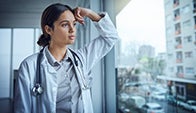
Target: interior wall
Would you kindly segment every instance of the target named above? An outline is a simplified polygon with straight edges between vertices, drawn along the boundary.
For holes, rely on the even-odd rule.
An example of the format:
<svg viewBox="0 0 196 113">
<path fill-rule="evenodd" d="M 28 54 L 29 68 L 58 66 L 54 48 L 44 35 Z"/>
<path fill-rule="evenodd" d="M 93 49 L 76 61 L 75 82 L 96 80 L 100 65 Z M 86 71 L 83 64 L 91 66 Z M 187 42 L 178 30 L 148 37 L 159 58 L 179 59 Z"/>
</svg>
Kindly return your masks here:
<svg viewBox="0 0 196 113">
<path fill-rule="evenodd" d="M 0 25 L 1 29 L 3 27 L 40 27 L 40 22 L 41 14 L 44 8 L 49 5 L 49 4 L 58 2 L 68 4 L 73 7 L 75 7 L 78 2 L 77 0 L 27 0 L 0 0 L 0 15 L 1 13 L 0 20 Z"/>
</svg>

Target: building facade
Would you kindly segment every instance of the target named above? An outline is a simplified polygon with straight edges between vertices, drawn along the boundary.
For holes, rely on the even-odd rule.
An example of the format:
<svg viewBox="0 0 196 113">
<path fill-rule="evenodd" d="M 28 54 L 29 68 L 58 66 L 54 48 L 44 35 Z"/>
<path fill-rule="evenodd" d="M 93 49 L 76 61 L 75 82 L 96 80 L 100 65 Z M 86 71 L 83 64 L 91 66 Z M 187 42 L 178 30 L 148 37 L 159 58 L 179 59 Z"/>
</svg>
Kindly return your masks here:
<svg viewBox="0 0 196 113">
<path fill-rule="evenodd" d="M 176 95 L 179 99 L 181 99 L 185 101 L 191 99 L 192 99 L 196 100 L 196 93 L 189 93 L 193 91 L 196 92 L 196 0 L 164 0 L 165 8 L 165 20 L 166 32 L 167 58 L 168 56 L 167 63 L 167 73 L 165 78 L 168 82 L 168 87 L 169 85 L 170 92 L 172 95 Z"/>
</svg>

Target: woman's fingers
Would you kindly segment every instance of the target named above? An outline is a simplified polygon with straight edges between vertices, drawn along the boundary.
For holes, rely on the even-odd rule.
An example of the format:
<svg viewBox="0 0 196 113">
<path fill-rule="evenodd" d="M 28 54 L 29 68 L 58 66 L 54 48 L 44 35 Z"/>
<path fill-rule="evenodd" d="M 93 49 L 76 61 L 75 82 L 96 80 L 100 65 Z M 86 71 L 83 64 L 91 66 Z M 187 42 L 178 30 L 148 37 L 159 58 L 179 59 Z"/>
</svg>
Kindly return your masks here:
<svg viewBox="0 0 196 113">
<path fill-rule="evenodd" d="M 75 17 L 78 22 L 84 24 L 84 17 L 88 16 L 89 12 L 89 9 L 83 8 L 81 7 L 77 7 L 74 9 L 75 13 Z"/>
<path fill-rule="evenodd" d="M 83 17 L 81 8 L 78 7 L 74 9 L 76 21 L 77 20 L 79 23 L 84 24 L 84 15 Z"/>
</svg>

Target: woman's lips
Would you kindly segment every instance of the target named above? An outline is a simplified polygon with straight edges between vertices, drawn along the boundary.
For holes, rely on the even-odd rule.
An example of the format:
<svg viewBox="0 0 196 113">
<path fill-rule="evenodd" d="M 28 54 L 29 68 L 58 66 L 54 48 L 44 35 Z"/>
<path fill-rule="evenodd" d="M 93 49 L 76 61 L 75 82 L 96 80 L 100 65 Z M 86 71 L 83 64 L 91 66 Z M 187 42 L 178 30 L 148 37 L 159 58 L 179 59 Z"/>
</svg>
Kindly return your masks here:
<svg viewBox="0 0 196 113">
<path fill-rule="evenodd" d="M 70 34 L 69 39 L 74 40 L 75 39 L 75 35 L 71 35 Z"/>
</svg>

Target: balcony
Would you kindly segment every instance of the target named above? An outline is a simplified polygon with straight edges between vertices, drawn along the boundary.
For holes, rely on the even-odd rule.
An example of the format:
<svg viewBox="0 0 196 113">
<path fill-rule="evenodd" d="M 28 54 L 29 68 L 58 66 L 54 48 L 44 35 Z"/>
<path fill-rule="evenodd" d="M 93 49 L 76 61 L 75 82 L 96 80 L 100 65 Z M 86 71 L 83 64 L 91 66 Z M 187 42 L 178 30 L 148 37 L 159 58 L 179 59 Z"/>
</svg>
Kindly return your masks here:
<svg viewBox="0 0 196 113">
<path fill-rule="evenodd" d="M 174 47 L 177 49 L 181 49 L 182 48 L 182 44 L 179 44 Z"/>
<path fill-rule="evenodd" d="M 174 19 L 175 21 L 180 20 L 180 16 L 178 15 L 177 17 L 176 15 Z"/>
<path fill-rule="evenodd" d="M 180 78 L 184 78 L 184 74 L 180 72 L 178 72 L 177 71 L 176 76 Z"/>
<path fill-rule="evenodd" d="M 176 63 L 182 63 L 182 59 L 176 59 Z"/>
<path fill-rule="evenodd" d="M 176 30 L 175 33 L 175 35 L 177 35 L 181 34 L 181 30 Z M 195 28 L 196 30 L 196 26 L 195 24 Z"/>
</svg>

